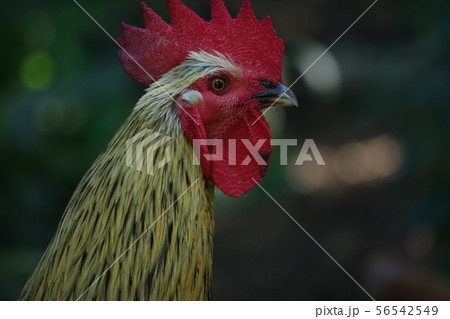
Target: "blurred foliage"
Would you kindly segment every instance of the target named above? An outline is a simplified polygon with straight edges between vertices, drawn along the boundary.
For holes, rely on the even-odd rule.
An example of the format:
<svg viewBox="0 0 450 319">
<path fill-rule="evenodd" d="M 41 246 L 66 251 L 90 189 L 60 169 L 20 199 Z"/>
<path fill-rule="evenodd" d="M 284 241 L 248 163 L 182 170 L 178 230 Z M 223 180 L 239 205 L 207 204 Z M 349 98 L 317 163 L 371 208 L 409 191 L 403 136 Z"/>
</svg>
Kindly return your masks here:
<svg viewBox="0 0 450 319">
<path fill-rule="evenodd" d="M 291 158 L 287 168 L 274 160 L 262 184 L 329 252 L 351 274 L 377 299 L 450 299 L 450 90 L 450 3 L 446 1 L 379 1 L 293 88 L 302 106 L 298 109 L 272 110 L 268 113 L 275 138 L 314 139 L 328 164 L 322 168 L 310 163 L 295 169 Z M 47 246 L 67 202 L 81 177 L 117 130 L 144 91 L 127 76 L 117 60 L 115 43 L 71 1 L 44 1 L 30 3 L 8 2 L 0 13 L 2 47 L 0 63 L 0 253 L 0 299 L 14 300 Z M 258 187 L 240 199 L 230 199 L 219 193 L 217 201 L 213 298 L 220 300 L 338 300 L 368 298 Z M 322 52 L 369 6 L 371 1 L 349 0 L 336 2 L 330 0 L 274 1 L 253 1 L 254 11 L 259 18 L 269 15 L 286 46 L 285 83 L 292 83 L 305 69 L 307 53 Z M 334 160 L 347 149 L 361 150 L 361 143 L 381 136 L 388 137 L 402 154 L 401 160 L 389 176 L 378 180 L 362 179 L 352 183 L 340 179 Z M 81 3 L 115 39 L 120 36 L 120 22 L 143 26 L 137 1 L 83 1 Z M 196 12 L 209 20 L 209 1 L 185 1 Z M 147 3 L 167 20 L 167 14 L 162 0 Z M 232 14 L 236 15 L 241 1 L 225 1 Z M 301 143 L 290 149 L 290 156 L 297 156 Z M 365 162 L 355 159 L 354 169 L 362 169 Z M 279 151 L 275 150 L 273 159 L 279 158 Z"/>
</svg>

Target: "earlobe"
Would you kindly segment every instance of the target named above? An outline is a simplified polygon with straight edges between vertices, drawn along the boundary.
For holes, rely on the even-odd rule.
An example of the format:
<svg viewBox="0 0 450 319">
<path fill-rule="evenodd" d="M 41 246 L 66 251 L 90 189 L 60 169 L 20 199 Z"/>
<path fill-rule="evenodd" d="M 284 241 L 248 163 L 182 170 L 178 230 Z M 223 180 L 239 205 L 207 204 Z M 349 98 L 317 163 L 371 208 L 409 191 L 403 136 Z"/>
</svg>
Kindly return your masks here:
<svg viewBox="0 0 450 319">
<path fill-rule="evenodd" d="M 199 91 L 195 90 L 186 90 L 181 96 L 180 100 L 187 102 L 187 103 L 189 106 L 193 106 L 203 102 L 204 101 L 203 96 Z"/>
</svg>

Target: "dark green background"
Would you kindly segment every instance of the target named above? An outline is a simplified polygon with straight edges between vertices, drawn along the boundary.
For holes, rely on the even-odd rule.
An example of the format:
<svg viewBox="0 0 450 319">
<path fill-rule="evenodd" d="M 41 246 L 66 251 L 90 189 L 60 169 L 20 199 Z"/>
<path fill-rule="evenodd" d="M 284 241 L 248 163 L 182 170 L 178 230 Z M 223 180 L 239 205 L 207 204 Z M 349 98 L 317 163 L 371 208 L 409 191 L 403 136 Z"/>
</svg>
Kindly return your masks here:
<svg viewBox="0 0 450 319">
<path fill-rule="evenodd" d="M 278 165 L 278 151 L 273 154 L 273 162 L 262 184 L 329 252 L 353 276 L 377 299 L 450 299 L 450 120 L 449 95 L 450 73 L 450 3 L 446 1 L 380 1 L 293 88 L 301 104 L 299 109 L 273 110 L 268 112 L 275 138 L 314 139 L 328 164 L 323 168 L 309 162 L 300 168 L 292 165 L 301 147 L 290 149 L 289 166 Z M 3 3 L 0 15 L 0 288 L 0 299 L 15 300 L 54 232 L 66 204 L 81 177 L 111 138 L 143 93 L 143 89 L 126 75 L 118 61 L 114 42 L 70 0 L 30 2 L 10 1 Z M 363 300 L 369 299 L 344 272 L 327 257 L 260 189 L 256 188 L 238 201 L 219 194 L 217 202 L 213 297 L 217 300 Z M 371 1 L 288 0 L 282 1 L 252 1 L 258 19 L 270 15 L 279 35 L 286 43 L 285 83 L 290 84 L 306 68 L 300 61 L 305 52 L 322 52 L 370 5 Z M 120 36 L 120 22 L 143 26 L 137 1 L 86 1 L 81 3 L 115 39 Z M 397 158 L 397 165 L 383 178 L 374 178 L 370 163 L 380 163 L 382 155 L 369 145 L 381 147 L 385 159 Z M 209 19 L 209 0 L 185 2 L 203 17 Z M 162 0 L 146 2 L 167 20 L 167 14 Z M 241 1 L 225 1 L 234 16 L 237 12 Z M 359 179 L 349 181 L 347 177 L 359 171 Z"/>
</svg>

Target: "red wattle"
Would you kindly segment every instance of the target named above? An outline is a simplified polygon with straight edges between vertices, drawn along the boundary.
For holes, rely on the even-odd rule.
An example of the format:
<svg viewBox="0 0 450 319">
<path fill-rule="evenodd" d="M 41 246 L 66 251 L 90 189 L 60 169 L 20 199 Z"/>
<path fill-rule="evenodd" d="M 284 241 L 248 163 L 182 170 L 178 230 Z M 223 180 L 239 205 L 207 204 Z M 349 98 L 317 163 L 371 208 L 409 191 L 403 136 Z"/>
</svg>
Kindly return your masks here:
<svg viewBox="0 0 450 319">
<path fill-rule="evenodd" d="M 205 177 L 210 178 L 217 187 L 223 192 L 229 196 L 237 198 L 242 196 L 256 186 L 263 178 L 267 170 L 272 149 L 270 141 L 271 137 L 270 128 L 264 117 L 258 118 L 260 114 L 257 110 L 257 105 L 248 108 L 241 119 L 231 124 L 227 128 L 219 138 L 223 140 L 223 159 L 210 161 L 206 160 L 205 155 L 213 155 L 218 153 L 216 147 L 210 147 L 203 145 L 200 148 L 200 161 Z M 192 117 L 181 111 L 180 116 L 182 120 L 182 127 L 188 139 L 192 144 L 194 139 L 207 139 L 206 134 L 200 114 L 196 108 L 186 109 Z M 247 139 L 254 147 L 260 140 L 262 144 L 258 151 L 265 163 L 264 165 L 258 163 L 252 154 L 244 143 L 243 139 Z M 245 161 L 248 161 L 247 156 L 251 161 L 246 165 Z M 229 148 L 231 144 L 235 143 L 235 147 Z M 194 122 L 194 118 L 199 125 Z"/>
<path fill-rule="evenodd" d="M 238 198 L 244 195 L 259 183 L 266 173 L 269 163 L 269 159 L 272 152 L 270 128 L 264 117 L 256 121 L 261 114 L 254 108 L 250 108 L 244 115 L 244 119 L 236 123 L 237 127 L 231 129 L 223 135 L 224 143 L 224 159 L 221 161 L 215 161 L 211 163 L 211 176 L 212 180 L 217 187 L 226 194 L 232 197 Z M 256 161 L 251 153 L 243 142 L 243 139 L 248 139 L 252 145 L 256 145 L 259 140 L 265 140 L 258 152 L 265 161 L 265 165 L 261 165 Z M 228 150 L 229 143 L 231 139 L 236 139 L 236 165 L 229 165 L 229 156 L 231 155 Z M 248 165 L 242 165 L 248 155 L 251 160 Z"/>
</svg>

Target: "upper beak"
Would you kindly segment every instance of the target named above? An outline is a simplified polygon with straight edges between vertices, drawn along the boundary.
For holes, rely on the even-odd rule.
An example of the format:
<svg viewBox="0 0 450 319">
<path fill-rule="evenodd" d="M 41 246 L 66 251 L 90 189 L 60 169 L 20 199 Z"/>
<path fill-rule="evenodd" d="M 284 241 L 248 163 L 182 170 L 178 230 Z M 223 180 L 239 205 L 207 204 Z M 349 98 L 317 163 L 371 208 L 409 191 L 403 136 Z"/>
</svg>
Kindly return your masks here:
<svg viewBox="0 0 450 319">
<path fill-rule="evenodd" d="M 298 102 L 296 97 L 290 89 L 279 83 L 278 83 L 275 88 L 269 88 L 263 92 L 252 97 L 258 99 L 259 103 L 262 108 L 266 107 L 277 106 L 298 106 Z"/>
</svg>

